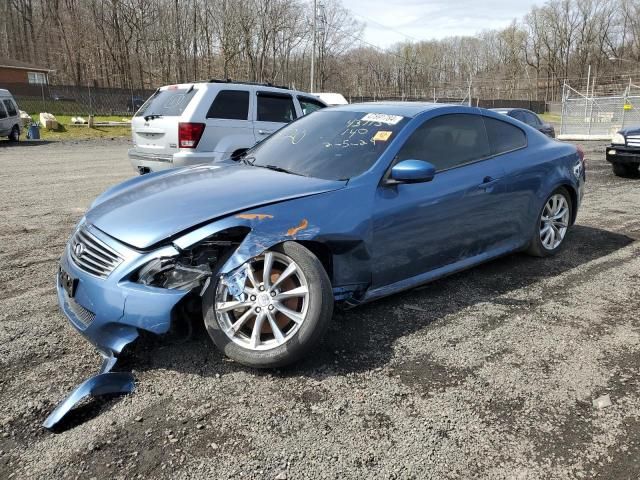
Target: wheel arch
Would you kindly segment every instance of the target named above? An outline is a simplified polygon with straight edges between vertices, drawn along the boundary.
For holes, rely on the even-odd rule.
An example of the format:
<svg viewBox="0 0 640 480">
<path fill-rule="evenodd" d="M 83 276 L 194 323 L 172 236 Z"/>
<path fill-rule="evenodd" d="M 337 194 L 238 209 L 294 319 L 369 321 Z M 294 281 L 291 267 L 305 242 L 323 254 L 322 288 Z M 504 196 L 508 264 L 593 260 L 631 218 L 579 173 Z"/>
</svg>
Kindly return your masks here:
<svg viewBox="0 0 640 480">
<path fill-rule="evenodd" d="M 554 191 L 560 188 L 567 190 L 571 198 L 571 216 L 570 225 L 574 224 L 577 217 L 578 193 L 574 185 L 572 185 L 568 182 L 564 182 L 557 186 Z"/>
<path fill-rule="evenodd" d="M 318 241 L 310 240 L 298 240 L 297 242 L 309 250 L 318 258 L 326 272 L 328 277 L 332 284 L 334 280 L 333 271 L 333 253 L 327 244 Z"/>
</svg>

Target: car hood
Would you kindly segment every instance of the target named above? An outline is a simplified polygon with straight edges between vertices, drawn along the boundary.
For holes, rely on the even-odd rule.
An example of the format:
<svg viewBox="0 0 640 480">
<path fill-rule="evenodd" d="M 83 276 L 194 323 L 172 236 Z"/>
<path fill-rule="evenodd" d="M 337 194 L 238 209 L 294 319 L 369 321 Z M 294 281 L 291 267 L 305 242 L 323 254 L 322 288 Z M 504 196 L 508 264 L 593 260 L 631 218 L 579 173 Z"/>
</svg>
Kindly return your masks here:
<svg viewBox="0 0 640 480">
<path fill-rule="evenodd" d="M 625 136 L 632 135 L 639 135 L 640 133 L 640 126 L 638 125 L 634 125 L 636 126 L 631 126 L 623 128 L 618 132 L 622 134 Z"/>
<path fill-rule="evenodd" d="M 147 179 L 141 176 L 139 181 L 130 181 L 120 187 L 116 187 L 113 194 L 106 192 L 86 215 L 86 221 L 116 239 L 136 248 L 145 249 L 188 229 L 234 213 L 264 205 L 343 188 L 347 182 L 312 178 L 277 172 L 263 168 L 234 163 L 202 166 L 177 170 L 169 174 L 152 176 Z"/>
</svg>

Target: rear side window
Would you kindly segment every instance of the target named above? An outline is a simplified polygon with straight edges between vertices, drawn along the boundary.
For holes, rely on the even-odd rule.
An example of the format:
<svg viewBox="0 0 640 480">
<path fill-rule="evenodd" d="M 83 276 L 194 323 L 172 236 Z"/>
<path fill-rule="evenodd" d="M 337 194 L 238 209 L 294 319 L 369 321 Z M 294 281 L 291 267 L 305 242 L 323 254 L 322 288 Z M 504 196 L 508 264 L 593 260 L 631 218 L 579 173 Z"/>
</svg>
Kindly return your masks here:
<svg viewBox="0 0 640 480">
<path fill-rule="evenodd" d="M 216 96 L 207 114 L 207 118 L 246 120 L 248 119 L 249 103 L 249 92 L 237 90 L 221 90 Z"/>
<path fill-rule="evenodd" d="M 151 115 L 174 116 L 180 116 L 184 111 L 197 92 L 194 88 L 183 89 L 179 88 L 169 88 L 169 89 L 158 91 L 147 100 L 136 114 L 137 117 Z"/>
<path fill-rule="evenodd" d="M 293 99 L 290 95 L 280 95 L 262 92 L 258 92 L 257 101 L 257 121 L 263 121 L 284 123 L 288 123 L 294 120 L 296 116 Z"/>
<path fill-rule="evenodd" d="M 440 116 L 428 121 L 417 129 L 405 143 L 398 155 L 398 160 L 415 159 L 422 160 L 432 163 L 438 171 L 449 169 L 487 157 L 491 154 L 482 117 L 477 115 L 457 114 Z"/>
<path fill-rule="evenodd" d="M 491 155 L 497 155 L 522 148 L 527 145 L 527 141 L 525 133 L 519 128 L 506 122 L 487 117 L 484 117 L 487 133 L 491 147 Z"/>
<path fill-rule="evenodd" d="M 2 103 L 0 101 L 0 119 L 6 118 L 7 116 L 7 114 L 4 107 Z"/>
<path fill-rule="evenodd" d="M 3 101 L 3 102 L 6 108 L 9 117 L 17 116 L 18 112 L 16 107 L 12 100 L 8 99 L 7 99 Z"/>
<path fill-rule="evenodd" d="M 306 115 L 320 109 L 325 108 L 325 105 L 318 101 L 307 97 L 297 96 L 298 100 L 302 109 L 303 115 Z"/>
</svg>

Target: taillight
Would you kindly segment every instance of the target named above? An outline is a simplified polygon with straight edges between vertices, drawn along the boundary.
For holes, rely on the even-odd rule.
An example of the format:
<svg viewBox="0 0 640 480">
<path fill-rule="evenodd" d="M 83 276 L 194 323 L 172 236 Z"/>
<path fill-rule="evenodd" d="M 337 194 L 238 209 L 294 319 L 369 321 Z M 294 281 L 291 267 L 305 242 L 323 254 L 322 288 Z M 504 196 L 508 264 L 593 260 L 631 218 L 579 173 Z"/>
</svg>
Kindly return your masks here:
<svg viewBox="0 0 640 480">
<path fill-rule="evenodd" d="M 580 146 L 578 144 L 577 148 L 577 152 L 580 160 L 584 168 L 586 169 L 587 164 L 586 162 L 584 149 Z"/>
<path fill-rule="evenodd" d="M 205 124 L 201 123 L 192 123 L 180 122 L 178 126 L 178 144 L 179 148 L 196 148 L 200 140 L 205 128 Z"/>
</svg>

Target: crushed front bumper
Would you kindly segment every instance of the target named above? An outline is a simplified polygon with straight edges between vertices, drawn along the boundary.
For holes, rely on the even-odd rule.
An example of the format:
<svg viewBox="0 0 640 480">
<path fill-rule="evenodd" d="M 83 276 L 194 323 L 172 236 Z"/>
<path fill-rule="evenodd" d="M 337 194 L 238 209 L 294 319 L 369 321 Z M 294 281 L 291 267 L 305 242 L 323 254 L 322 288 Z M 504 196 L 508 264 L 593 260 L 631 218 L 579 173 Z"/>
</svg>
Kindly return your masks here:
<svg viewBox="0 0 640 480">
<path fill-rule="evenodd" d="M 43 426 L 51 428 L 79 401 L 88 395 L 99 395 L 107 393 L 119 393 L 131 391 L 133 387 L 133 377 L 126 373 L 109 373 L 122 349 L 137 338 L 140 329 L 158 334 L 166 333 L 170 328 L 173 308 L 189 292 L 158 288 L 142 285 L 129 280 L 130 275 L 144 264 L 156 258 L 171 256 L 178 253 L 173 247 L 164 247 L 153 252 L 139 253 L 117 242 L 95 228 L 87 226 L 91 234 L 118 252 L 125 259 L 105 278 L 92 275 L 74 263 L 70 254 L 71 243 L 67 244 L 60 262 L 60 267 L 56 278 L 58 301 L 62 311 L 76 330 L 94 345 L 103 358 L 103 364 L 99 374 L 86 380 L 69 395 L 47 419 Z M 63 284 L 63 271 L 74 281 L 73 296 L 69 295 Z"/>
<path fill-rule="evenodd" d="M 636 148 L 619 145 L 612 145 L 606 148 L 606 160 L 611 163 L 624 164 L 640 164 L 640 148 Z"/>
</svg>

